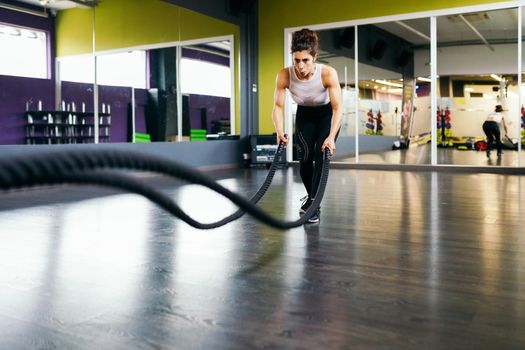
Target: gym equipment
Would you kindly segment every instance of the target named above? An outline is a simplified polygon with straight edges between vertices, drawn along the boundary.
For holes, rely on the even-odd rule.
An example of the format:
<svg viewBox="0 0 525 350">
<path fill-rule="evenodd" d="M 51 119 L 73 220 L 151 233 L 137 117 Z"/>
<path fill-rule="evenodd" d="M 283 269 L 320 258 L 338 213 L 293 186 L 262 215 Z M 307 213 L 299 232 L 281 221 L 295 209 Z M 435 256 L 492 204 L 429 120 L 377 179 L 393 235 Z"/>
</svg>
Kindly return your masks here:
<svg viewBox="0 0 525 350">
<path fill-rule="evenodd" d="M 504 148 L 514 150 L 518 150 L 518 140 L 509 138 L 507 135 L 504 135 L 504 139 L 503 137 L 502 142 Z"/>
<path fill-rule="evenodd" d="M 190 129 L 190 141 L 205 141 L 206 139 L 207 130 L 203 129 Z"/>
<path fill-rule="evenodd" d="M 135 142 L 138 143 L 147 143 L 151 142 L 151 137 L 149 134 L 145 133 L 136 132 L 135 135 Z"/>
<path fill-rule="evenodd" d="M 438 138 L 437 142 L 439 147 L 446 147 L 453 146 L 452 134 L 451 130 L 451 113 L 447 106 L 445 109 L 437 109 L 437 120 Z"/>
<path fill-rule="evenodd" d="M 16 156 L 8 156 L 0 159 L 0 189 L 6 190 L 41 185 L 52 185 L 64 183 L 77 184 L 93 184 L 117 188 L 142 195 L 195 228 L 208 229 L 219 227 L 239 218 L 246 213 L 271 226 L 281 229 L 287 229 L 303 225 L 312 217 L 322 201 L 328 178 L 330 161 L 330 153 L 328 149 L 324 150 L 322 168 L 321 181 L 312 205 L 300 219 L 295 221 L 280 221 L 254 205 L 265 195 L 274 175 L 285 143 L 281 142 L 278 148 L 266 180 L 254 196 L 249 200 L 229 190 L 206 176 L 202 173 L 182 164 L 159 157 L 126 151 L 112 150 L 95 150 L 57 151 L 42 155 L 36 154 L 22 157 Z M 170 197 L 137 179 L 118 171 L 109 171 L 113 169 L 128 169 L 155 172 L 184 180 L 196 184 L 205 186 L 229 199 L 241 208 L 233 214 L 219 221 L 207 224 L 196 221 L 182 210 Z"/>
</svg>

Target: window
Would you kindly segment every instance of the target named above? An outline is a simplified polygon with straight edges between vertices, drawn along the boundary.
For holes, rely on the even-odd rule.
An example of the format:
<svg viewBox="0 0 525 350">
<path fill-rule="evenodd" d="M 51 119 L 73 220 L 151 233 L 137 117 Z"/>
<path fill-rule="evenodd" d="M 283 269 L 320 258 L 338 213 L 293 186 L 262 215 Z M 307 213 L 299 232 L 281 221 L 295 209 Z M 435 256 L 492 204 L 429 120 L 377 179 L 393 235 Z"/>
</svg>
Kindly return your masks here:
<svg viewBox="0 0 525 350">
<path fill-rule="evenodd" d="M 146 88 L 146 51 L 133 51 L 129 52 L 97 55 L 97 85 L 103 85 L 140 88 Z M 94 83 L 93 78 L 93 57 L 90 55 L 83 55 L 79 56 L 60 57 L 60 77 L 62 81 L 66 81 L 86 83 Z"/>
<path fill-rule="evenodd" d="M 93 74 L 94 70 L 93 65 L 93 56 L 88 54 L 89 55 L 84 55 L 64 57 L 59 57 L 59 65 L 58 67 L 60 80 L 64 81 L 82 83 L 87 83 L 94 84 Z"/>
<path fill-rule="evenodd" d="M 231 85 L 230 68 L 226 66 L 193 59 L 181 58 L 181 89 L 183 94 L 196 94 L 212 96 L 231 97 Z"/>
<path fill-rule="evenodd" d="M 120 86 L 139 88 L 143 89 L 147 87 L 146 80 L 146 67 L 146 52 L 142 50 L 138 50 L 128 52 L 112 54 L 106 54 L 97 56 L 97 84 L 101 85 Z"/>
<path fill-rule="evenodd" d="M 0 56 L 0 75 L 6 75 L 48 79 L 48 68 L 47 33 L 43 31 L 39 30 L 8 25 L 0 23 L 0 50 L 2 53 Z"/>
</svg>

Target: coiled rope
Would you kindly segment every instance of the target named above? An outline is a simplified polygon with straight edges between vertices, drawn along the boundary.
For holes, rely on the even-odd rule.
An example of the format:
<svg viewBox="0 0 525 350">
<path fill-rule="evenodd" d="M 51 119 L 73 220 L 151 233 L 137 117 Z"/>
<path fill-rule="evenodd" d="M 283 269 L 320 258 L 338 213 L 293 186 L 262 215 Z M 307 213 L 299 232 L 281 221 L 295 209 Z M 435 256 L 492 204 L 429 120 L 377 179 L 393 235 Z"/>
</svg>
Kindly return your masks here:
<svg viewBox="0 0 525 350">
<path fill-rule="evenodd" d="M 139 154 L 127 151 L 111 150 L 81 150 L 73 152 L 59 151 L 42 155 L 30 155 L 23 158 L 14 156 L 0 159 L 0 189 L 6 190 L 41 185 L 52 185 L 65 183 L 76 184 L 93 184 L 116 188 L 142 195 L 193 227 L 200 229 L 210 229 L 222 226 L 241 217 L 245 212 L 263 222 L 278 229 L 287 229 L 303 225 L 314 213 L 320 204 L 324 193 L 328 178 L 330 159 L 329 150 L 325 149 L 320 184 L 313 203 L 300 219 L 293 221 L 283 221 L 275 218 L 255 205 L 265 194 L 273 179 L 284 146 L 281 141 L 265 181 L 258 191 L 249 200 L 227 189 L 198 171 L 181 164 L 155 156 Z M 221 220 L 211 223 L 202 223 L 194 219 L 183 211 L 170 197 L 149 185 L 121 172 L 113 169 L 122 169 L 137 170 L 153 172 L 184 180 L 188 182 L 204 186 L 226 197 L 239 207 L 237 211 Z"/>
</svg>

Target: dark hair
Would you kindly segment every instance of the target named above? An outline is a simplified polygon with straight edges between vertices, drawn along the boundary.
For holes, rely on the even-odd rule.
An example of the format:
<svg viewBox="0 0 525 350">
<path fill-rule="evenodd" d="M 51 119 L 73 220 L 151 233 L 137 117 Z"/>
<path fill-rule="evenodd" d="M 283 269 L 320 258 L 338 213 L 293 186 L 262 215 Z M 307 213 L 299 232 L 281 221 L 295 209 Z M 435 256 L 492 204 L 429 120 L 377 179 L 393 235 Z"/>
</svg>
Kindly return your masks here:
<svg viewBox="0 0 525 350">
<path fill-rule="evenodd" d="M 496 105 L 495 108 L 495 112 L 502 112 L 503 110 L 502 105 Z"/>
<path fill-rule="evenodd" d="M 293 33 L 292 38 L 292 45 L 291 49 L 292 53 L 305 50 L 309 52 L 312 56 L 316 56 L 319 50 L 319 41 L 317 33 L 306 28 L 300 30 Z"/>
</svg>

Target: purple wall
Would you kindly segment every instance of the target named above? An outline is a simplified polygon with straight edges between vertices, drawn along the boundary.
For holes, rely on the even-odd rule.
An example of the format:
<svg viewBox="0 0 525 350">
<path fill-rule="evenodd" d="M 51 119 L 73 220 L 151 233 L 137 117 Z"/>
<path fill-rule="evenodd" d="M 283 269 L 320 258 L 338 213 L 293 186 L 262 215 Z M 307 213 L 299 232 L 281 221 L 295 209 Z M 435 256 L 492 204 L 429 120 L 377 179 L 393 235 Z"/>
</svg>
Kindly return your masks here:
<svg viewBox="0 0 525 350">
<path fill-rule="evenodd" d="M 74 102 L 76 106 L 76 111 L 82 111 L 82 103 L 85 103 L 85 112 L 93 112 L 93 100 L 94 96 L 93 91 L 93 84 L 71 82 L 67 81 L 63 81 L 61 91 L 62 99 L 66 104 L 70 104 Z"/>
<path fill-rule="evenodd" d="M 146 89 L 135 89 L 135 132 L 147 133 L 146 126 L 146 121 L 145 110 L 147 103 L 148 98 Z"/>
<path fill-rule="evenodd" d="M 0 75 L 0 144 L 4 145 L 25 144 L 25 126 L 27 120 L 25 116 L 26 104 L 28 100 L 30 110 L 37 110 L 38 99 L 42 101 L 42 109 L 46 110 L 54 109 L 54 85 L 51 80 L 5 76 Z"/>
<path fill-rule="evenodd" d="M 131 95 L 132 89 L 127 87 L 105 86 L 99 85 L 99 112 L 102 112 L 102 104 L 111 105 L 111 126 L 110 130 L 111 134 L 110 141 L 111 143 L 122 142 L 128 142 L 128 136 L 131 132 L 128 114 L 129 106 L 131 102 Z"/>
<path fill-rule="evenodd" d="M 42 100 L 42 110 L 54 110 L 54 83 L 48 79 L 40 79 L 6 76 L 0 75 L 0 145 L 6 145 L 25 144 L 25 126 L 27 121 L 25 116 L 26 102 L 29 102 L 29 110 L 36 110 L 38 101 Z M 111 113 L 110 142 L 114 143 L 121 142 L 127 142 L 131 131 L 128 113 L 131 100 L 131 88 L 108 86 L 99 86 L 99 112 L 102 112 L 102 103 L 111 105 Z M 93 88 L 92 84 L 70 82 L 64 81 L 62 85 L 62 100 L 67 104 L 75 103 L 77 111 L 81 111 L 84 102 L 86 112 L 93 112 Z M 146 132 L 144 109 L 147 102 L 147 90 L 138 88 L 135 92 L 136 102 L 136 132 Z"/>
<path fill-rule="evenodd" d="M 221 119 L 230 119 L 230 98 L 191 94 L 189 98 L 190 122 L 190 128 L 195 129 L 201 129 L 201 108 L 206 108 L 207 114 L 207 129 L 210 134 L 213 121 Z"/>
</svg>

